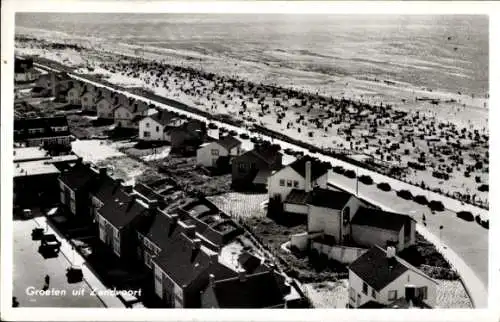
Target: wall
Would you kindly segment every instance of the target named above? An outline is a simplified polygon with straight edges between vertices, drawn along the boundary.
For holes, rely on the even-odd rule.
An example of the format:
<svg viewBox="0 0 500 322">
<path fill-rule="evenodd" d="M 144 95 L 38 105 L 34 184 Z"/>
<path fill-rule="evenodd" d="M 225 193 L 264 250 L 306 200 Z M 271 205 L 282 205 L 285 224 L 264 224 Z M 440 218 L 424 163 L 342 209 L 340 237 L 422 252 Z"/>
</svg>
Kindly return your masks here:
<svg viewBox="0 0 500 322">
<path fill-rule="evenodd" d="M 209 286 L 202 294 L 201 301 L 201 308 L 217 308 L 219 307 L 213 288 Z"/>
<path fill-rule="evenodd" d="M 198 149 L 197 152 L 197 164 L 202 165 L 207 167 L 211 167 L 214 166 L 213 160 L 217 160 L 220 156 L 227 156 L 228 154 L 227 150 L 215 142 L 212 142 L 205 146 Z M 218 155 L 212 155 L 212 149 L 216 149 L 219 151 Z"/>
<path fill-rule="evenodd" d="M 129 110 L 122 106 L 114 110 L 114 114 L 115 124 L 118 126 L 125 128 L 133 128 L 135 127 L 132 121 L 132 119 L 134 116 Z"/>
<path fill-rule="evenodd" d="M 357 198 L 353 196 L 352 195 L 342 210 L 342 217 L 347 211 L 349 214 L 350 221 L 345 225 L 344 226 L 343 217 L 341 218 L 342 220 L 342 234 L 343 238 L 342 241 L 349 241 L 350 239 L 351 231 L 350 226 L 350 222 L 354 216 L 361 205 L 361 201 Z"/>
<path fill-rule="evenodd" d="M 362 293 L 363 287 L 363 280 L 357 275 L 353 271 L 349 270 L 349 284 L 348 299 L 350 306 L 354 307 L 358 307 L 371 300 L 376 300 L 377 302 L 380 295 L 376 293 L 376 298 L 372 298 L 372 289 L 369 285 L 367 294 Z M 354 296 L 354 301 L 351 297 L 351 293 L 350 289 L 353 289 L 355 293 Z M 356 301 L 359 296 L 359 302 Z"/>
<path fill-rule="evenodd" d="M 284 211 L 286 212 L 298 214 L 307 214 L 308 212 L 308 205 L 300 205 L 288 203 L 284 203 Z"/>
<path fill-rule="evenodd" d="M 291 245 L 297 248 L 302 251 L 304 251 L 306 250 L 308 246 L 308 242 L 310 237 L 308 233 L 306 232 L 302 232 L 304 233 L 295 234 L 291 236 L 291 242 L 290 240 Z"/>
<path fill-rule="evenodd" d="M 67 101 L 71 104 L 75 105 L 79 105 L 80 103 L 80 92 L 79 88 L 73 87 L 75 88 L 71 88 L 67 93 Z"/>
<path fill-rule="evenodd" d="M 141 140 L 150 141 L 164 141 L 163 126 L 152 119 L 152 118 L 148 117 L 143 119 L 139 121 L 139 137 Z M 150 137 L 145 137 L 144 135 L 144 131 L 146 131 L 150 132 Z M 158 125 L 158 131 L 156 131 Z M 149 127 L 146 125 L 149 124 Z"/>
<path fill-rule="evenodd" d="M 232 148 L 231 148 L 230 152 L 229 152 L 231 156 L 236 156 L 240 154 L 241 152 L 241 145 L 238 145 L 236 146 Z"/>
<path fill-rule="evenodd" d="M 332 246 L 313 241 L 311 245 L 312 248 L 317 250 L 321 253 L 326 254 L 330 259 L 334 259 L 344 264 L 350 264 L 356 260 L 360 256 L 365 253 L 369 249 L 351 247 L 343 246 Z"/>
<path fill-rule="evenodd" d="M 95 101 L 95 97 L 93 93 L 89 92 L 86 92 L 81 98 L 81 104 L 83 109 L 86 110 L 94 111 L 96 110 Z"/>
<path fill-rule="evenodd" d="M 357 225 L 351 225 L 352 240 L 356 243 L 363 246 L 370 247 L 375 245 L 379 245 L 380 247 L 385 248 L 388 240 L 394 241 L 398 240 L 399 232 L 392 231 L 390 230 L 386 230 L 374 227 L 365 226 Z"/>
<path fill-rule="evenodd" d="M 334 236 L 336 240 L 339 240 L 340 218 L 340 211 L 328 208 L 319 207 L 311 205 L 309 205 L 308 224 L 308 232 L 317 232 L 321 231 L 328 235 Z"/>
<path fill-rule="evenodd" d="M 428 286 L 427 299 L 423 301 L 428 304 L 432 307 L 436 307 L 437 284 L 432 280 L 424 276 L 422 272 L 418 273 L 412 270 L 409 270 L 403 274 L 383 289 L 380 292 L 380 297 L 383 303 L 390 303 L 389 298 L 389 290 L 397 290 L 397 297 L 399 298 L 405 296 L 405 286 L 409 284 L 414 285 L 418 287 L 423 286 Z"/>
<path fill-rule="evenodd" d="M 113 112 L 111 108 L 111 103 L 106 99 L 102 99 L 97 102 L 97 114 L 99 118 L 108 119 L 113 119 L 114 117 Z"/>
<path fill-rule="evenodd" d="M 285 200 L 285 199 L 292 189 L 296 189 L 305 190 L 305 180 L 303 177 L 290 167 L 285 167 L 268 178 L 268 188 L 269 196 L 272 197 L 278 194 L 281 196 L 281 200 Z M 290 187 L 287 186 L 287 180 L 292 180 L 292 186 Z M 284 186 L 280 186 L 280 180 L 285 180 Z M 298 185 L 294 187 L 293 180 L 298 181 Z"/>
</svg>

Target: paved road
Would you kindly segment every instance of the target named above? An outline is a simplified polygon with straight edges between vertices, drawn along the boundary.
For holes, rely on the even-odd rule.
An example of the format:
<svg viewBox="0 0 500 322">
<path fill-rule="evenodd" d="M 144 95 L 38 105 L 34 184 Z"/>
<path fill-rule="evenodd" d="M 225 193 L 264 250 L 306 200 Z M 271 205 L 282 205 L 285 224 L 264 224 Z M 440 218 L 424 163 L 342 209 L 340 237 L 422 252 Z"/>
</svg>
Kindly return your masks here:
<svg viewBox="0 0 500 322">
<path fill-rule="evenodd" d="M 17 297 L 21 307 L 90 307 L 94 308 L 105 307 L 98 297 L 90 295 L 90 287 L 84 282 L 69 284 L 66 279 L 66 268 L 70 265 L 68 261 L 61 253 L 55 258 L 44 259 L 38 252 L 40 241 L 31 241 L 31 229 L 39 227 L 33 219 L 24 221 L 18 220 L 13 222 L 14 231 L 13 268 L 13 296 Z M 61 294 L 48 296 L 32 295 L 27 294 L 31 287 L 37 289 L 41 289 L 44 284 L 44 275 L 50 274 L 50 289 L 65 291 L 65 295 Z M 72 291 L 83 289 L 83 295 L 72 295 Z"/>
</svg>

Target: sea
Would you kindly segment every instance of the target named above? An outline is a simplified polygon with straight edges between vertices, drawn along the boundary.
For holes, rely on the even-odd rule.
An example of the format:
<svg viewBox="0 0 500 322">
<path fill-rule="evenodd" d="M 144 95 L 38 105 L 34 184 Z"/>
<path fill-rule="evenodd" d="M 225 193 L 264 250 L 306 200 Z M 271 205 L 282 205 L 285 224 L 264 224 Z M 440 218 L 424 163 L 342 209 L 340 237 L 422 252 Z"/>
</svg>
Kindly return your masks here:
<svg viewBox="0 0 500 322">
<path fill-rule="evenodd" d="M 448 92 L 487 97 L 489 90 L 489 21 L 486 15 L 359 15 L 241 14 L 171 14 L 91 13 L 18 13 L 15 18 L 16 30 L 33 29 L 58 32 L 70 36 L 96 38 L 111 42 L 118 42 L 174 50 L 187 51 L 220 58 L 229 58 L 244 62 L 261 63 L 299 71 L 312 72 L 335 76 L 350 76 L 358 78 L 382 78 L 410 84 L 416 87 L 442 90 Z"/>
</svg>

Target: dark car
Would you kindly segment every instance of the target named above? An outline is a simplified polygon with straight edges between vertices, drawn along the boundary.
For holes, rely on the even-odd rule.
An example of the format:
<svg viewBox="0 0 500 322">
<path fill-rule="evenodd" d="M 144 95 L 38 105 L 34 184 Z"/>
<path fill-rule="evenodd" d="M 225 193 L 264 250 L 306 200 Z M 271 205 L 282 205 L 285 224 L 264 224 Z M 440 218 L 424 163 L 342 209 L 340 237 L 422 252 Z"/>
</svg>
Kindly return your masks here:
<svg viewBox="0 0 500 322">
<path fill-rule="evenodd" d="M 43 235 L 41 242 L 42 240 L 41 246 L 44 248 L 54 250 L 60 251 L 59 250 L 61 246 L 61 242 L 57 239 L 55 235 L 51 234 L 44 234 L 46 235 Z"/>
<path fill-rule="evenodd" d="M 68 283 L 77 283 L 82 281 L 83 279 L 83 272 L 81 268 L 76 266 L 72 266 L 72 267 L 67 268 L 66 275 Z"/>
<path fill-rule="evenodd" d="M 32 240 L 41 240 L 43 238 L 44 234 L 44 229 L 42 228 L 34 228 L 31 233 Z"/>
</svg>

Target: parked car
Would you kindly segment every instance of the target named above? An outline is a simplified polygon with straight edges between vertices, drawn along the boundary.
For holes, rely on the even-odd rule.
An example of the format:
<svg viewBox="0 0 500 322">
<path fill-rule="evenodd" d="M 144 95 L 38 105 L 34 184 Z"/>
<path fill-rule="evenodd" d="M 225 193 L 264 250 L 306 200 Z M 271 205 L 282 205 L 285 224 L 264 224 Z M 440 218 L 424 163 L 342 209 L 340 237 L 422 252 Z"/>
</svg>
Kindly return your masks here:
<svg viewBox="0 0 500 322">
<path fill-rule="evenodd" d="M 56 251 L 59 251 L 62 244 L 61 243 L 56 237 L 54 234 L 46 234 L 42 236 L 41 243 L 42 248 L 48 249 Z"/>
<path fill-rule="evenodd" d="M 72 266 L 66 269 L 66 275 L 68 283 L 77 283 L 82 281 L 83 279 L 83 272 L 81 268 L 77 266 Z"/>
<path fill-rule="evenodd" d="M 42 228 L 34 228 L 31 233 L 32 240 L 41 240 L 43 237 L 44 233 L 44 229 Z"/>
</svg>

